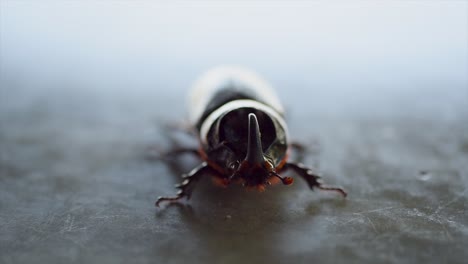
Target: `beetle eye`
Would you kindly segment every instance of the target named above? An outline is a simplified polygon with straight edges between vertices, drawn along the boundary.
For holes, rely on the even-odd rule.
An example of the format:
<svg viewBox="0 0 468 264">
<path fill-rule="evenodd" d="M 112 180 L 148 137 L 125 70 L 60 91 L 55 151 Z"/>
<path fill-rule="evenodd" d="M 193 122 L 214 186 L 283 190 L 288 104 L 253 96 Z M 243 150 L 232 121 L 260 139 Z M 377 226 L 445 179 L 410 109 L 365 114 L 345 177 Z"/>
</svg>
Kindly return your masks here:
<svg viewBox="0 0 468 264">
<path fill-rule="evenodd" d="M 228 167 L 229 167 L 229 169 L 233 170 L 237 169 L 237 168 L 239 165 L 239 161 L 233 161 L 235 162 L 231 162 Z"/>
</svg>

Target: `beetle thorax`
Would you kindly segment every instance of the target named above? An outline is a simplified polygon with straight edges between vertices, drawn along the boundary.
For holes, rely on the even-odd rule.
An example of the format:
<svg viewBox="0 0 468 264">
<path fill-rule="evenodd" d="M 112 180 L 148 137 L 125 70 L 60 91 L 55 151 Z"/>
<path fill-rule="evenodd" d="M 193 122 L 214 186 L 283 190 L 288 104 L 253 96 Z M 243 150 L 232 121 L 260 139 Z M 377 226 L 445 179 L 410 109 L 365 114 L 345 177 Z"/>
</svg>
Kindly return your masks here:
<svg viewBox="0 0 468 264">
<path fill-rule="evenodd" d="M 219 116 L 210 126 L 206 133 L 206 138 L 202 145 L 209 161 L 215 163 L 225 177 L 231 177 L 243 179 L 247 185 L 263 184 L 269 178 L 271 173 L 280 162 L 284 159 L 287 147 L 286 136 L 286 131 L 278 117 L 270 114 L 257 108 L 249 107 L 240 107 L 226 112 Z"/>
</svg>

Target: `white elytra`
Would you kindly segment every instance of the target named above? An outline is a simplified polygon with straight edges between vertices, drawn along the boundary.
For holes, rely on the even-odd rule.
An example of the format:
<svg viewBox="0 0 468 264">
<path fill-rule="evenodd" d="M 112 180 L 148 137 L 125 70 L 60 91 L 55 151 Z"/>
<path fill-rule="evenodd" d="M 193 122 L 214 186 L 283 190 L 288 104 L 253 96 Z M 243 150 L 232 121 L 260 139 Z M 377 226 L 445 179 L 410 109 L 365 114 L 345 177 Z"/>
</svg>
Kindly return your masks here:
<svg viewBox="0 0 468 264">
<path fill-rule="evenodd" d="M 270 84 L 253 71 L 248 69 L 236 66 L 219 66 L 208 71 L 201 76 L 194 84 L 188 98 L 188 102 L 189 120 L 191 124 L 196 124 L 203 114 L 208 103 L 211 102 L 217 91 L 226 88 L 226 86 L 243 87 L 254 93 L 259 101 L 275 110 L 279 115 L 284 116 L 284 109 L 276 93 L 272 88 Z"/>
</svg>

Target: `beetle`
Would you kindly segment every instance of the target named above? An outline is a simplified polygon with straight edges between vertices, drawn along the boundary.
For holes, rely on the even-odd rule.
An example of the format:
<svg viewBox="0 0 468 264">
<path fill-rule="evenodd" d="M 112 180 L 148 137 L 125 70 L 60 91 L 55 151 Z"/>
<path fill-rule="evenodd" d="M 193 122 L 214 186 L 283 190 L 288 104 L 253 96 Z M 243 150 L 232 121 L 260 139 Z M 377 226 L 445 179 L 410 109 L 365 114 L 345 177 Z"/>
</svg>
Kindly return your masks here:
<svg viewBox="0 0 468 264">
<path fill-rule="evenodd" d="M 240 67 L 228 66 L 220 66 L 209 71 L 196 81 L 189 98 L 189 122 L 199 140 L 199 149 L 182 148 L 172 151 L 173 154 L 187 153 L 195 153 L 203 161 L 187 174 L 182 175 L 183 181 L 175 187 L 179 189 L 175 196 L 159 197 L 154 205 L 158 206 L 163 202 L 176 201 L 184 197 L 190 199 L 194 186 L 200 178 L 209 175 L 219 184 L 226 186 L 234 182 L 239 182 L 249 188 L 255 188 L 263 192 L 268 184 L 281 181 L 285 185 L 293 184 L 293 178 L 280 176 L 283 171 L 291 170 L 304 179 L 310 188 L 338 192 L 345 198 L 348 194 L 340 187 L 329 187 L 322 184 L 319 177 L 309 168 L 300 163 L 289 162 L 288 157 L 292 148 L 300 148 L 300 145 L 290 143 L 287 127 L 284 118 L 284 110 L 276 94 L 269 84 L 254 72 Z"/>
</svg>

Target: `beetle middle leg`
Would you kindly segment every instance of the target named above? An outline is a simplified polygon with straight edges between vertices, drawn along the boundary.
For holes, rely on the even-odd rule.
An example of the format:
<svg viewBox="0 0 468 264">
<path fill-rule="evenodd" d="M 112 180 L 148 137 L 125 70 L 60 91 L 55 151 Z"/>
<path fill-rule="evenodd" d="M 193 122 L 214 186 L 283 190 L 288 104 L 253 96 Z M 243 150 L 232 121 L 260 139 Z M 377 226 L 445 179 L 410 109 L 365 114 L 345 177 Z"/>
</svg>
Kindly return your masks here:
<svg viewBox="0 0 468 264">
<path fill-rule="evenodd" d="M 176 185 L 179 190 L 175 196 L 169 197 L 159 197 L 155 204 L 158 208 L 161 202 L 166 201 L 170 202 L 179 200 L 184 197 L 190 199 L 193 189 L 197 181 L 204 175 L 209 174 L 213 174 L 214 171 L 205 161 L 188 173 L 182 176 L 183 180 L 180 184 Z"/>
<path fill-rule="evenodd" d="M 186 123 L 170 123 L 172 124 L 167 124 L 161 128 L 162 135 L 166 137 L 168 142 L 170 142 L 172 146 L 170 150 L 165 150 L 159 146 L 151 146 L 147 148 L 147 159 L 152 160 L 165 160 L 185 154 L 191 154 L 199 158 L 201 158 L 197 148 L 193 147 L 189 147 L 181 146 L 176 136 L 178 131 L 191 136 L 196 136 L 193 128 Z"/>
<path fill-rule="evenodd" d="M 347 194 L 342 188 L 325 186 L 320 182 L 320 176 L 314 174 L 311 169 L 304 166 L 303 164 L 299 163 L 286 163 L 284 167 L 282 168 L 286 169 L 290 169 L 294 171 L 306 181 L 308 185 L 311 189 L 316 188 L 321 190 L 338 192 L 346 198 Z"/>
<path fill-rule="evenodd" d="M 295 154 L 295 160 L 299 161 L 297 162 L 301 162 L 304 160 L 307 149 L 306 146 L 298 142 L 291 142 L 290 145 L 291 149 L 294 150 Z"/>
</svg>

